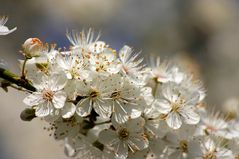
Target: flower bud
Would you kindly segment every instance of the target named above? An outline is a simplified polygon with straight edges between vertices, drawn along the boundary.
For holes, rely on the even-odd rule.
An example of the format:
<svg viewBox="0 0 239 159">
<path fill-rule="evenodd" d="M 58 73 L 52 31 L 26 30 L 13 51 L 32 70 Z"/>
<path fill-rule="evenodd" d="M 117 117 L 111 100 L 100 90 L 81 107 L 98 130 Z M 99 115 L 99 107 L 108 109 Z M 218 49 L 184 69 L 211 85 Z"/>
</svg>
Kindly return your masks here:
<svg viewBox="0 0 239 159">
<path fill-rule="evenodd" d="M 30 121 L 36 117 L 35 114 L 35 109 L 29 108 L 27 108 L 21 112 L 20 117 L 23 121 Z"/>
<path fill-rule="evenodd" d="M 28 57 L 28 58 L 40 56 L 41 52 L 42 54 L 43 48 L 43 44 L 40 39 L 36 38 L 30 38 L 26 40 L 22 46 L 23 47 L 23 51 L 26 57 Z"/>
</svg>

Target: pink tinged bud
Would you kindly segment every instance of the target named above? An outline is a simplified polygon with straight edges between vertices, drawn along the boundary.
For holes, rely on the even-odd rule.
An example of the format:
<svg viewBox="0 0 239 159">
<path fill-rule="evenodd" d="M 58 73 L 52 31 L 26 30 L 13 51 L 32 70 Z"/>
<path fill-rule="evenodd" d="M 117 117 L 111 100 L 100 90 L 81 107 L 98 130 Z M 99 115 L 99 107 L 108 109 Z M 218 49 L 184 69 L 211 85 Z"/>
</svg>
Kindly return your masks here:
<svg viewBox="0 0 239 159">
<path fill-rule="evenodd" d="M 40 39 L 36 38 L 30 38 L 26 40 L 22 46 L 23 47 L 23 51 L 25 55 L 25 56 L 30 57 L 28 58 L 40 56 L 41 52 L 42 54 L 43 48 L 43 44 Z"/>
</svg>

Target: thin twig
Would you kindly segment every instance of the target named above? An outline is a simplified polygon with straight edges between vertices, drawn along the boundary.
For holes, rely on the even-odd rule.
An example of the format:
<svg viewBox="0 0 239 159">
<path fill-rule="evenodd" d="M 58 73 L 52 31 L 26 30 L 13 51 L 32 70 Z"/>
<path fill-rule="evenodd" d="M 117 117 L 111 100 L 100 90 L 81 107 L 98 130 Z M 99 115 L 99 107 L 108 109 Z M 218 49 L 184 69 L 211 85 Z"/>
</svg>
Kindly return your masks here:
<svg viewBox="0 0 239 159">
<path fill-rule="evenodd" d="M 25 79 L 25 67 L 28 59 L 29 58 L 25 57 L 22 68 L 22 73 L 21 78 L 24 79 Z"/>
<path fill-rule="evenodd" d="M 25 92 L 32 93 L 32 91 L 30 91 L 21 87 L 16 86 L 11 84 L 11 85 L 8 86 L 10 87 L 20 91 Z"/>
<path fill-rule="evenodd" d="M 35 92 L 36 90 L 36 88 L 30 84 L 28 80 L 24 79 L 23 79 L 15 74 L 5 69 L 0 67 L 0 78 L 2 78 L 7 81 L 11 83 L 13 83 L 20 87 L 22 87 L 30 91 L 31 91 Z"/>
</svg>

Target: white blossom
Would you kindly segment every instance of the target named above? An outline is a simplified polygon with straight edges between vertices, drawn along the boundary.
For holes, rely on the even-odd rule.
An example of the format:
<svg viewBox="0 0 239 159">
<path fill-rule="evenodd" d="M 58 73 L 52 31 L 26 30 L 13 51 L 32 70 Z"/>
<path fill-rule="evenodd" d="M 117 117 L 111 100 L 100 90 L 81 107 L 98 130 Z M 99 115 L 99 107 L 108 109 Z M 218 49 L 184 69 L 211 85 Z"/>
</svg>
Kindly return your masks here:
<svg viewBox="0 0 239 159">
<path fill-rule="evenodd" d="M 222 141 L 220 141 L 220 139 L 212 137 L 205 137 L 194 141 L 189 144 L 189 152 L 190 158 L 199 159 L 234 159 L 234 157 L 231 150 L 229 150 L 225 147 L 222 145 Z"/>
<path fill-rule="evenodd" d="M 157 82 L 160 82 L 165 83 L 170 81 L 171 79 L 170 69 L 170 65 L 167 61 L 161 62 L 159 57 L 157 57 L 155 58 L 154 56 L 149 58 L 150 62 L 150 65 L 152 69 L 151 74 L 151 75 L 154 80 L 155 78 Z"/>
<path fill-rule="evenodd" d="M 171 82 L 164 85 L 163 84 L 162 93 L 163 98 L 162 99 L 161 98 L 159 103 L 158 110 L 159 112 L 165 115 L 165 121 L 167 122 L 168 126 L 174 129 L 176 129 L 180 128 L 183 122 L 186 124 L 194 125 L 198 123 L 200 119 L 200 115 L 195 112 L 195 106 L 197 103 L 199 98 L 199 94 L 195 93 L 192 93 L 186 89 L 181 87 L 177 84 Z"/>
<path fill-rule="evenodd" d="M 107 129 L 102 131 L 99 136 L 99 141 L 108 146 L 112 148 L 115 154 L 116 158 L 122 159 L 126 159 L 128 155 L 128 151 L 134 152 L 142 150 L 146 148 L 147 148 L 149 143 L 147 138 L 144 135 L 143 129 L 144 121 L 142 118 L 137 118 L 139 119 L 134 119 L 130 120 L 126 123 L 121 125 L 115 124 L 114 123 L 114 128 L 117 130 Z"/>
<path fill-rule="evenodd" d="M 143 63 L 143 58 L 139 58 L 140 53 L 133 53 L 133 49 L 126 45 L 119 51 L 119 53 L 120 69 L 123 74 L 131 80 L 136 83 L 140 84 L 144 83 L 144 76 L 143 74 L 145 70 L 145 66 Z"/>
<path fill-rule="evenodd" d="M 174 131 L 168 132 L 165 138 L 165 140 L 167 144 L 169 151 L 168 149 L 169 155 L 168 153 L 170 159 L 184 159 L 188 157 L 189 150 L 188 145 L 189 147 L 189 141 L 190 143 L 193 139 L 193 136 L 190 134 L 193 134 L 195 130 L 195 127 L 186 125 L 185 124 L 182 128 Z"/>
<path fill-rule="evenodd" d="M 83 99 L 77 103 L 77 107 L 76 112 L 78 115 L 83 117 L 88 116 L 91 112 L 94 107 L 95 112 L 99 114 L 100 116 L 104 118 L 108 118 L 111 116 L 112 112 L 112 107 L 109 102 L 109 101 L 104 99 L 103 94 L 107 93 L 109 90 L 109 84 L 107 80 L 103 80 L 99 78 L 95 78 L 94 81 L 85 83 L 83 82 L 79 82 L 77 86 L 77 94 L 84 97 L 84 99 Z"/>
<path fill-rule="evenodd" d="M 8 30 L 10 29 L 6 26 L 5 25 L 8 20 L 8 17 L 6 16 L 1 16 L 0 19 L 0 35 L 7 35 L 13 32 L 18 28 L 16 27 L 12 28 L 14 29 Z"/>
<path fill-rule="evenodd" d="M 199 124 L 197 125 L 197 129 L 195 133 L 196 136 L 201 136 L 211 134 L 209 135 L 214 135 L 227 138 L 232 138 L 229 136 L 231 136 L 228 130 L 229 127 L 227 122 L 225 120 L 220 112 L 211 112 L 213 113 L 205 112 L 201 112 L 200 117 L 201 115 L 201 120 Z"/>
<path fill-rule="evenodd" d="M 78 56 L 72 55 L 68 55 L 70 56 L 58 56 L 57 59 L 57 63 L 60 68 L 64 71 L 67 78 L 70 79 L 78 79 L 83 80 L 88 78 L 89 76 L 89 72 L 85 69 L 86 65 L 84 63 L 83 59 Z"/>
<path fill-rule="evenodd" d="M 64 107 L 66 100 L 67 96 L 65 92 L 61 90 L 64 88 L 65 84 L 65 83 L 62 82 L 59 77 L 55 75 L 51 77 L 43 76 L 42 81 L 40 84 L 35 84 L 34 87 L 36 87 L 37 91 L 26 97 L 23 101 L 26 104 L 30 106 L 34 106 L 36 110 L 35 114 L 39 117 L 44 117 L 50 114 L 55 109 L 61 109 Z"/>
<path fill-rule="evenodd" d="M 112 107 L 111 109 L 112 111 L 112 117 L 115 121 L 119 123 L 123 123 L 127 121 L 130 118 L 135 119 L 133 118 L 138 118 L 141 114 L 146 103 L 145 103 L 144 99 L 140 95 L 140 88 L 136 86 L 125 78 L 120 76 L 121 75 L 117 74 L 112 76 L 107 79 L 108 85 L 107 90 L 110 90 L 103 94 L 103 99 L 108 99 L 109 103 Z"/>
<path fill-rule="evenodd" d="M 100 37 L 100 34 L 97 35 L 95 39 L 94 34 L 94 32 L 90 28 L 88 32 L 87 35 L 84 31 L 84 30 L 81 32 L 77 32 L 79 31 L 74 30 L 71 32 L 69 32 L 67 31 L 66 35 L 68 39 L 71 43 L 73 45 L 72 49 L 80 51 L 81 53 L 85 53 L 90 52 L 96 54 L 98 54 L 102 52 L 109 47 L 102 41 L 98 41 Z"/>
</svg>

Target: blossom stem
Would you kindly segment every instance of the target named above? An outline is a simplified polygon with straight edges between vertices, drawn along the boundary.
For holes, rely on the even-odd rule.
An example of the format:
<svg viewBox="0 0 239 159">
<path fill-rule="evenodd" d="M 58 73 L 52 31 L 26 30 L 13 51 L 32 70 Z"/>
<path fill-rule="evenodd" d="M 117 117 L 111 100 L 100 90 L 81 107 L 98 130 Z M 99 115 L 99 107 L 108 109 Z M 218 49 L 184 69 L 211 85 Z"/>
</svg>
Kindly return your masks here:
<svg viewBox="0 0 239 159">
<path fill-rule="evenodd" d="M 156 97 L 159 83 L 157 80 L 156 83 L 155 87 L 153 91 L 153 96 Z"/>
<path fill-rule="evenodd" d="M 0 67 L 0 78 L 2 78 L 7 81 L 12 83 L 16 84 L 16 85 L 26 89 L 30 91 L 34 91 L 32 92 L 36 91 L 36 88 L 31 85 L 27 80 L 20 77 L 9 71 L 5 69 Z"/>
</svg>

